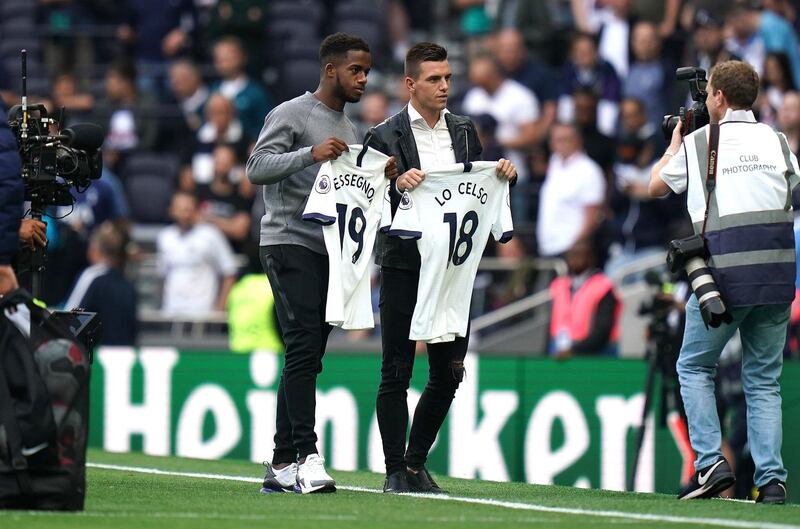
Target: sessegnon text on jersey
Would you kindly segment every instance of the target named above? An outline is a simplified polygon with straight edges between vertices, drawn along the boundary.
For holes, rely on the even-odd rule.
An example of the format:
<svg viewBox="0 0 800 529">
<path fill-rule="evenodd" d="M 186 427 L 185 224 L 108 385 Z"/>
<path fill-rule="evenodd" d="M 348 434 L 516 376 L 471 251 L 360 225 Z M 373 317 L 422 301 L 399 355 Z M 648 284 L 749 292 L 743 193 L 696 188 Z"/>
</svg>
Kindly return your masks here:
<svg viewBox="0 0 800 529">
<path fill-rule="evenodd" d="M 334 189 L 339 190 L 345 187 L 354 187 L 360 190 L 365 194 L 370 204 L 371 203 L 375 193 L 375 189 L 370 183 L 368 177 L 354 173 L 345 173 L 337 175 L 334 179 Z"/>
</svg>

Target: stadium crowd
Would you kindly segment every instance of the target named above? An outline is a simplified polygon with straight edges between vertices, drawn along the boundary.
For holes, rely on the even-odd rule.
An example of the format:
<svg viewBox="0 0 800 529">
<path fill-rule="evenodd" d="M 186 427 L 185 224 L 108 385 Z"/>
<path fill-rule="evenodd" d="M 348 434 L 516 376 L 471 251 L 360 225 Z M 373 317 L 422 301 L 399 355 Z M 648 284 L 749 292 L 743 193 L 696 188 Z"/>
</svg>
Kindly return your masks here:
<svg viewBox="0 0 800 529">
<path fill-rule="evenodd" d="M 518 261 L 529 256 L 563 258 L 578 244 L 595 252 L 585 259 L 612 278 L 626 264 L 663 251 L 666 242 L 691 230 L 680 196 L 652 200 L 647 193 L 650 168 L 664 151 L 661 118 L 691 104 L 687 83 L 675 81 L 675 67 L 693 65 L 708 69 L 722 59 L 737 58 L 750 62 L 761 76 L 762 90 L 757 103 L 758 118 L 786 134 L 795 153 L 800 149 L 800 62 L 798 5 L 790 0 L 437 0 L 183 0 L 168 2 L 153 0 L 1 0 L 0 5 L 0 93 L 8 106 L 19 102 L 18 49 L 28 49 L 29 97 L 45 101 L 52 114 L 66 108 L 63 124 L 93 120 L 105 129 L 103 177 L 78 198 L 74 211 L 54 211 L 48 226 L 49 262 L 43 298 L 52 305 L 64 304 L 91 257 L 85 257 L 94 231 L 109 221 L 120 231 L 133 233 L 128 270 L 141 267 L 148 254 L 153 254 L 164 283 L 159 309 L 172 313 L 202 313 L 226 307 L 226 298 L 237 277 L 258 268 L 258 225 L 264 208 L 258 189 L 245 178 L 244 165 L 268 113 L 275 105 L 316 87 L 319 79 L 318 46 L 325 34 L 343 30 L 362 36 L 372 48 L 373 68 L 364 98 L 348 109 L 362 134 L 402 108 L 408 101 L 401 72 L 404 53 L 415 42 L 433 39 L 447 46 L 455 75 L 448 108 L 474 118 L 487 159 L 510 158 L 520 171 L 511 202 L 517 236 L 511 244 L 487 247 L 487 254 Z M 532 284 L 496 286 L 485 305 L 487 309 L 531 291 Z M 193 228 L 191 241 L 175 237 L 176 226 Z"/>
</svg>

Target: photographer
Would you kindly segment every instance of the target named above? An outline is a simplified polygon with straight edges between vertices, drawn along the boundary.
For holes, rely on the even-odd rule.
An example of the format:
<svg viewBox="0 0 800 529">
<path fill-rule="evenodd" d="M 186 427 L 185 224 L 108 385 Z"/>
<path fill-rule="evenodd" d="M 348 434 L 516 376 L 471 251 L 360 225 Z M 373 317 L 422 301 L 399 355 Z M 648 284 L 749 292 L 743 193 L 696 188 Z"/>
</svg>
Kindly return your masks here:
<svg viewBox="0 0 800 529">
<path fill-rule="evenodd" d="M 677 124 L 665 154 L 653 168 L 649 188 L 650 196 L 687 192 L 687 205 L 696 236 L 669 244 L 681 260 L 685 258 L 694 293 L 686 305 L 686 328 L 677 366 L 692 446 L 697 454 L 694 475 L 679 495 L 678 499 L 711 498 L 734 483 L 734 475 L 720 448 L 720 424 L 715 405 L 713 379 L 720 352 L 738 328 L 743 344 L 742 382 L 747 405 L 749 443 L 756 468 L 754 480 L 759 490 L 757 501 L 767 503 L 785 503 L 787 473 L 781 458 L 781 402 L 779 382 L 790 304 L 794 296 L 795 256 L 792 223 L 791 192 L 798 179 L 797 159 L 789 149 L 785 136 L 756 121 L 751 108 L 759 92 L 758 74 L 747 63 L 726 60 L 713 67 L 707 87 L 706 103 L 711 123 L 682 137 L 683 122 Z"/>
<path fill-rule="evenodd" d="M 5 110 L 0 102 L 0 297 L 17 288 L 17 280 L 11 265 L 11 260 L 18 248 L 18 232 L 20 225 L 21 210 L 24 197 L 23 184 L 20 177 L 21 171 L 21 164 L 15 139 L 7 123 L 7 118 Z"/>
</svg>

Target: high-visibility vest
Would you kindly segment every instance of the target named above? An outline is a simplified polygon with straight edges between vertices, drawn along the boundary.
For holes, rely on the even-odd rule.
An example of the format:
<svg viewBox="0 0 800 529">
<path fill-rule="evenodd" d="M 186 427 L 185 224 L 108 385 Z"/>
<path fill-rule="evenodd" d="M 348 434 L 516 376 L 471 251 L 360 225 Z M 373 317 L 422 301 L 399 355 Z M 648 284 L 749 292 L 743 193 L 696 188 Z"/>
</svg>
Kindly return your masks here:
<svg viewBox="0 0 800 529">
<path fill-rule="evenodd" d="M 552 311 L 550 327 L 550 334 L 552 339 L 556 338 L 560 332 L 566 331 L 573 342 L 587 338 L 599 303 L 608 292 L 613 290 L 613 283 L 608 277 L 601 273 L 596 273 L 583 283 L 573 295 L 571 288 L 572 280 L 568 277 L 559 277 L 553 280 L 550 286 L 550 292 L 552 299 Z M 622 305 L 618 302 L 615 308 L 614 322 L 609 340 L 610 344 L 616 342 L 619 336 L 618 323 Z"/>
<path fill-rule="evenodd" d="M 273 311 L 274 301 L 271 289 L 266 277 L 262 274 L 250 274 L 242 277 L 230 291 L 227 304 L 228 312 L 229 346 L 232 351 L 244 353 L 260 350 L 279 352 L 283 350 L 283 346 L 274 323 Z"/>
<path fill-rule="evenodd" d="M 760 123 L 745 121 L 721 122 L 715 189 L 710 198 L 705 236 L 710 258 L 707 263 L 725 302 L 731 307 L 792 302 L 795 292 L 795 245 L 791 196 L 798 179 L 790 159 L 790 151 L 785 136 Z M 706 184 L 709 153 L 709 125 L 688 135 L 684 141 L 687 158 L 689 197 L 688 206 L 696 235 L 701 233 L 705 208 Z"/>
</svg>

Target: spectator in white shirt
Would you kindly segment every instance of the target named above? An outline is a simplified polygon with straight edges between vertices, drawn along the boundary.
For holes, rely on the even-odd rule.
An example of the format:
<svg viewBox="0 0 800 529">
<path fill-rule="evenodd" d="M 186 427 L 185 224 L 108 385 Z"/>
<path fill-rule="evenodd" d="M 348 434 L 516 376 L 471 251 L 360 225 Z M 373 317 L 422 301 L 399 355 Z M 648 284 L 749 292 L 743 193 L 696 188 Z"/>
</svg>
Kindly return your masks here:
<svg viewBox="0 0 800 529">
<path fill-rule="evenodd" d="M 179 190 L 172 198 L 170 213 L 176 223 L 161 230 L 157 239 L 157 254 L 158 270 L 164 279 L 162 311 L 172 314 L 200 314 L 216 310 L 224 310 L 228 294 L 235 281 L 237 266 L 230 245 L 220 230 L 212 225 L 200 223 L 197 198 L 191 193 Z"/>
<path fill-rule="evenodd" d="M 518 187 L 512 195 L 512 210 L 515 220 L 526 221 L 529 207 L 526 198 L 530 195 L 523 191 L 529 180 L 530 173 L 527 161 L 528 151 L 543 138 L 545 130 L 540 121 L 540 112 L 539 103 L 532 91 L 520 83 L 507 77 L 501 65 L 491 53 L 481 52 L 473 57 L 469 65 L 469 77 L 473 86 L 467 93 L 463 102 L 463 111 L 470 115 L 490 114 L 497 122 L 495 137 L 505 152 L 505 156 L 516 166 L 518 174 Z"/>
<path fill-rule="evenodd" d="M 560 256 L 578 240 L 589 237 L 596 229 L 605 197 L 606 183 L 602 170 L 583 150 L 581 135 L 574 125 L 559 123 L 552 129 L 550 143 L 552 154 L 550 158 L 545 180 L 540 193 L 539 215 L 536 229 L 540 256 L 549 257 Z"/>
</svg>

